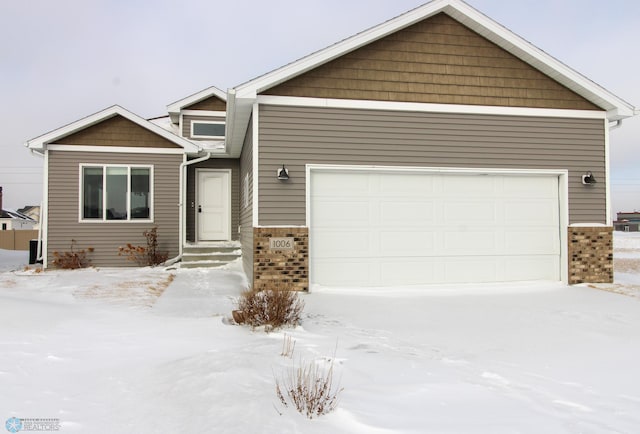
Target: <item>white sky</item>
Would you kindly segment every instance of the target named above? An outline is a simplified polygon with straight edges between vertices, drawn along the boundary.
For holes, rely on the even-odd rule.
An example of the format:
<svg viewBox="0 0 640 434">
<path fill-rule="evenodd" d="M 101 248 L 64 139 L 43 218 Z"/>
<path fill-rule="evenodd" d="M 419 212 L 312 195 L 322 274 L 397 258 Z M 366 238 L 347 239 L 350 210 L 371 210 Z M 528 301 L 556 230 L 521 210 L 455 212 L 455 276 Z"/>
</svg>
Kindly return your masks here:
<svg viewBox="0 0 640 434">
<path fill-rule="evenodd" d="M 32 155 L 22 146 L 25 141 L 117 103 L 144 117 L 165 115 L 168 104 L 212 85 L 225 90 L 423 4 L 424 0 L 237 0 L 224 2 L 217 0 L 32 0 L 10 1 L 0 2 L 0 85 L 2 126 L 0 136 L 0 186 L 4 186 L 4 208 L 16 208 L 41 202 L 41 158 Z M 468 0 L 469 4 L 633 105 L 640 108 L 640 88 L 638 36 L 640 31 L 640 1 L 632 0 Z M 637 145 L 640 139 L 640 116 L 625 121 L 623 127 L 611 132 L 611 152 L 613 212 L 640 209 L 640 153 Z"/>
</svg>

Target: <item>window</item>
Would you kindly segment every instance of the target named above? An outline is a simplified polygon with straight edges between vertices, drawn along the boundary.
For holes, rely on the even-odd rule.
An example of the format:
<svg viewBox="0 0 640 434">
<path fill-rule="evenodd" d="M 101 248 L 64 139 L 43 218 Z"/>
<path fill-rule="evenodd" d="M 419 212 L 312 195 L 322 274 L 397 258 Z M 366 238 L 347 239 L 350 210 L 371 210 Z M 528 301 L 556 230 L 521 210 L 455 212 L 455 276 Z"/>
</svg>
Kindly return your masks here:
<svg viewBox="0 0 640 434">
<path fill-rule="evenodd" d="M 2 229 L 3 231 L 7 230 L 7 223 L 2 223 Z"/>
<path fill-rule="evenodd" d="M 191 121 L 191 138 L 208 138 L 223 139 L 225 136 L 225 123 L 222 121 Z"/>
<path fill-rule="evenodd" d="M 152 178 L 152 167 L 146 166 L 84 165 L 81 169 L 81 220 L 90 221 L 96 221 L 115 220 L 119 221 L 138 220 L 151 220 Z"/>
</svg>

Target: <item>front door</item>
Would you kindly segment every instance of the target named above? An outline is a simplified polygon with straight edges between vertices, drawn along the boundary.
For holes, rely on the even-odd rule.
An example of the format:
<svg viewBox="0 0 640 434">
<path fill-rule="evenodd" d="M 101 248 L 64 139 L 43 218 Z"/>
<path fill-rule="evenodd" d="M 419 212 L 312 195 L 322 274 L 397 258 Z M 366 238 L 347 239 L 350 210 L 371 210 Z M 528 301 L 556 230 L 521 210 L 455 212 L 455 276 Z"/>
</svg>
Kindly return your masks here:
<svg viewBox="0 0 640 434">
<path fill-rule="evenodd" d="M 230 185 L 231 173 L 227 170 L 213 170 L 199 169 L 197 172 L 197 205 L 196 209 L 197 231 L 197 241 L 207 241 L 230 240 L 230 202 L 231 198 Z"/>
</svg>

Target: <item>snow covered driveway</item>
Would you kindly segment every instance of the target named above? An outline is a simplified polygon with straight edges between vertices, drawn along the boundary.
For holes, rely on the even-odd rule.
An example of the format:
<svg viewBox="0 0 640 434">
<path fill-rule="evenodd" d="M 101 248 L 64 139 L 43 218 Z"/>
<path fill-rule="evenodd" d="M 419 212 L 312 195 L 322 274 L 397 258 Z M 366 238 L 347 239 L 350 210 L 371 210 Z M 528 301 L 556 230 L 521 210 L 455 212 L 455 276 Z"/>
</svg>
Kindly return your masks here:
<svg viewBox="0 0 640 434">
<path fill-rule="evenodd" d="M 554 284 L 494 286 L 458 286 L 426 291 L 398 291 L 385 295 L 372 290 L 348 293 L 328 290 L 302 295 L 306 305 L 302 327 L 270 334 L 228 324 L 227 316 L 244 284 L 243 275 L 236 271 L 133 269 L 121 270 L 105 269 L 62 272 L 2 272 L 0 280 L 0 424 L 9 418 L 59 418 L 62 432 L 79 433 L 209 433 L 636 433 L 640 424 L 640 300 L 632 288 L 640 279 L 634 270 L 616 276 L 616 286 L 602 286 L 628 295 L 581 286 L 570 287 Z M 344 390 L 336 412 L 311 421 L 280 405 L 275 395 L 274 380 L 302 359 L 324 361 L 335 354 L 337 375 Z M 640 259 L 640 238 L 625 243 L 625 259 Z M 281 356 L 285 334 L 295 342 L 294 358 Z"/>
</svg>

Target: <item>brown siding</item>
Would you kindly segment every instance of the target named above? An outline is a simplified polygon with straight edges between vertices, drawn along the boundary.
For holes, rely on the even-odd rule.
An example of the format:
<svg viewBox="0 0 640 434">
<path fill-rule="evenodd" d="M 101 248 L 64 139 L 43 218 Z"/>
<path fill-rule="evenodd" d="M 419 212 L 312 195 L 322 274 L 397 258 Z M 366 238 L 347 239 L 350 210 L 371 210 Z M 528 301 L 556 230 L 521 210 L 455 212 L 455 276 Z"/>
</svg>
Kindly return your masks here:
<svg viewBox="0 0 640 434">
<path fill-rule="evenodd" d="M 448 16 L 442 13 L 365 46 L 268 90 L 262 93 L 272 95 L 432 103 L 574 109 L 599 109 L 594 105 L 575 93 Z"/>
<path fill-rule="evenodd" d="M 220 121 L 225 122 L 225 116 L 201 116 L 183 115 L 182 132 L 182 136 L 186 138 L 191 138 L 191 121 L 195 120 L 198 121 Z M 207 140 L 205 139 L 192 139 L 195 140 Z"/>
<path fill-rule="evenodd" d="M 72 238 L 76 242 L 76 248 L 94 247 L 95 251 L 89 256 L 94 266 L 131 266 L 136 264 L 118 256 L 118 247 L 130 243 L 137 245 L 147 245 L 142 232 L 158 225 L 159 241 L 159 250 L 168 252 L 170 258 L 178 255 L 179 239 L 179 167 L 182 161 L 182 155 L 138 154 L 133 153 L 123 154 L 53 151 L 49 151 L 49 190 L 48 199 L 49 209 L 47 254 L 50 267 L 53 251 L 69 251 Z M 81 163 L 114 164 L 151 164 L 154 168 L 154 222 L 125 222 L 79 223 L 79 167 Z"/>
<path fill-rule="evenodd" d="M 56 141 L 56 144 L 104 146 L 135 147 L 179 148 L 179 146 L 164 138 L 119 115 L 117 115 L 108 119 L 65 137 Z"/>
<path fill-rule="evenodd" d="M 230 159 L 210 159 L 203 162 L 188 166 L 187 181 L 187 201 L 186 199 L 187 219 L 186 229 L 187 231 L 187 240 L 192 241 L 196 240 L 195 209 L 197 208 L 196 193 L 196 169 L 208 168 L 213 169 L 231 169 L 231 189 L 232 193 L 231 202 L 231 239 L 236 241 L 239 237 L 238 228 L 240 218 L 239 213 L 240 178 L 239 161 Z"/>
<path fill-rule="evenodd" d="M 260 225 L 305 225 L 305 163 L 328 164 L 439 167 L 459 167 L 533 169 L 567 169 L 569 173 L 569 207 L 571 223 L 605 223 L 605 185 L 604 120 L 513 116 L 444 114 L 345 109 L 260 106 L 259 154 Z M 274 174 L 283 163 L 289 168 L 290 180 L 285 183 L 278 181 Z M 588 187 L 581 185 L 581 174 L 591 170 L 599 183 Z"/>
<path fill-rule="evenodd" d="M 183 110 L 196 110 L 219 111 L 226 111 L 226 102 L 222 100 L 215 96 L 213 96 L 198 102 L 186 107 L 183 107 Z"/>
<path fill-rule="evenodd" d="M 250 283 L 253 281 L 253 181 L 253 121 L 250 119 L 240 158 L 241 195 L 240 196 L 240 219 L 241 231 L 240 238 L 242 246 L 243 267 Z M 245 184 L 248 174 L 248 189 L 249 193 L 246 199 L 248 206 L 244 207 L 245 201 Z"/>
</svg>

